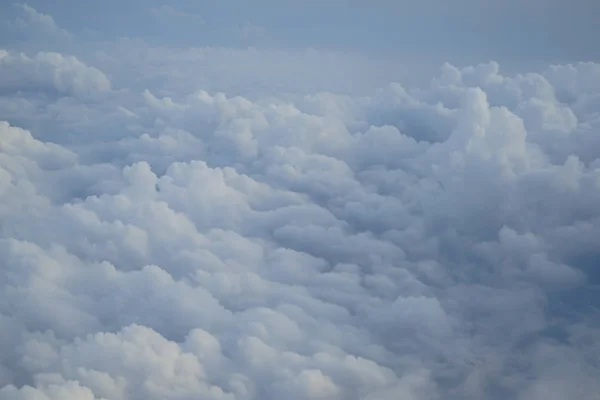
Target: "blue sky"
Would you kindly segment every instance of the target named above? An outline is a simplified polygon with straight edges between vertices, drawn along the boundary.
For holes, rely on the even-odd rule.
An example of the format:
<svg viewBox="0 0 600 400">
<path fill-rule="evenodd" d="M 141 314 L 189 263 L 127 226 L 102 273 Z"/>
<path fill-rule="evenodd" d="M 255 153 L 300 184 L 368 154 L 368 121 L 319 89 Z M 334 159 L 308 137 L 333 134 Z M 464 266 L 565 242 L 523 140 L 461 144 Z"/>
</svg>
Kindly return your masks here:
<svg viewBox="0 0 600 400">
<path fill-rule="evenodd" d="M 143 1 L 110 1 L 101 2 L 66 0 L 45 1 L 34 0 L 27 3 L 41 12 L 51 14 L 60 26 L 77 34 L 90 30 L 99 33 L 99 37 L 114 39 L 121 36 L 138 37 L 151 42 L 182 46 L 246 46 L 248 42 L 240 39 L 239 28 L 249 24 L 263 28 L 265 34 L 252 37 L 249 44 L 279 47 L 311 47 L 324 49 L 375 52 L 387 57 L 417 56 L 425 61 L 446 57 L 449 62 L 481 62 L 493 59 L 500 62 L 537 61 L 596 61 L 600 54 L 595 17 L 600 12 L 599 5 L 594 0 L 581 0 L 566 2 L 557 0 L 507 1 L 501 2 L 465 0 L 450 3 L 437 0 L 418 2 L 380 0 L 366 4 L 360 1 L 312 1 L 288 2 L 261 0 L 252 2 L 238 1 L 172 1 L 167 4 L 157 0 Z M 3 15 L 13 15 L 15 10 L 11 2 L 2 2 Z M 172 12 L 153 13 L 148 11 L 165 5 Z"/>
</svg>

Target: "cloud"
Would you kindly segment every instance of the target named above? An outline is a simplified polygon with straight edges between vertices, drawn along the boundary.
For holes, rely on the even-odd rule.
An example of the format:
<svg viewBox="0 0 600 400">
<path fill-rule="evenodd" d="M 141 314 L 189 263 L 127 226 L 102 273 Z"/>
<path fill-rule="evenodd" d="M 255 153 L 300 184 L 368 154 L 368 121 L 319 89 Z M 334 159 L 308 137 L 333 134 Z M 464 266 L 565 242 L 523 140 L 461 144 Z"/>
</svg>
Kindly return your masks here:
<svg viewBox="0 0 600 400">
<path fill-rule="evenodd" d="M 266 28 L 248 22 L 241 26 L 239 30 L 240 35 L 243 40 L 251 40 L 264 37 L 267 32 Z"/>
<path fill-rule="evenodd" d="M 0 50 L 0 63 L 3 79 L 0 89 L 4 92 L 12 92 L 21 90 L 38 92 L 42 89 L 55 91 L 61 94 L 66 94 L 74 96 L 91 96 L 111 91 L 111 82 L 102 72 L 95 68 L 86 65 L 73 56 L 64 56 L 58 53 L 50 52 L 41 52 L 30 58 L 24 54 L 12 54 L 4 50 Z"/>
<path fill-rule="evenodd" d="M 280 399 L 499 399 L 594 398 L 599 391 L 598 376 L 598 239 L 600 232 L 600 158 L 597 143 L 600 67 L 593 63 L 554 64 L 538 72 L 508 75 L 494 62 L 463 67 L 445 64 L 425 88 L 392 83 L 366 94 L 299 90 L 303 82 L 286 82 L 304 53 L 306 65 L 328 59 L 332 73 L 313 72 L 313 87 L 346 70 L 345 58 L 317 51 L 156 48 L 135 40 L 99 45 L 96 56 L 40 52 L 32 57 L 12 50 L 0 52 L 0 114 L 6 121 L 0 122 L 0 380 L 0 399 Z M 223 84 L 198 75 L 199 59 L 222 71 Z M 236 90 L 250 76 L 264 77 L 264 93 L 251 84 L 243 95 Z M 280 75 L 258 65 L 261 59 L 291 68 Z M 255 62 L 254 67 L 239 67 L 243 60 Z"/>
<path fill-rule="evenodd" d="M 67 30 L 60 26 L 52 16 L 39 11 L 32 6 L 26 3 L 15 3 L 7 1 L 0 5 L 0 13 L 2 14 L 0 28 L 0 49 L 4 48 L 34 51 L 63 51 L 77 41 L 77 38 Z"/>
<path fill-rule="evenodd" d="M 196 24 L 204 24 L 205 22 L 203 18 L 199 15 L 192 13 L 184 12 L 177 9 L 169 5 L 162 5 L 159 7 L 152 7 L 147 9 L 147 12 L 155 18 L 159 20 L 165 20 L 177 23 L 181 23 L 181 21 L 185 21 L 192 22 Z"/>
<path fill-rule="evenodd" d="M 59 26 L 51 15 L 45 14 L 38 11 L 34 8 L 25 3 L 15 5 L 24 13 L 25 19 L 20 18 L 16 20 L 16 26 L 23 30 L 39 29 L 48 34 L 60 36 L 64 38 L 69 38 L 70 34 Z"/>
</svg>

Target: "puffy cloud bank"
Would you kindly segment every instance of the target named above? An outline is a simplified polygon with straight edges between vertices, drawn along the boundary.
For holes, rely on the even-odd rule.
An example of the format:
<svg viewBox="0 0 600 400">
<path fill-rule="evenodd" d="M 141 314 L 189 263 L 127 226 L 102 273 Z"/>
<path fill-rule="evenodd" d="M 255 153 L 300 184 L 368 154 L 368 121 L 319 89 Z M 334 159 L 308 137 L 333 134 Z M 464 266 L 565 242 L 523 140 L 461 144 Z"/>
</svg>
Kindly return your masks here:
<svg viewBox="0 0 600 400">
<path fill-rule="evenodd" d="M 53 53 L 26 55 L 3 50 L 0 57 L 0 141 L 0 400 L 318 399 L 405 400 L 464 399 L 511 399 L 527 400 L 598 399 L 600 366 L 600 64 L 586 63 L 550 67 L 538 73 L 503 77 L 496 62 L 459 69 L 446 63 L 427 89 L 391 84 L 364 97 L 324 93 L 253 98 L 157 85 L 143 90 L 110 84 L 117 70 L 103 72 L 72 56 Z"/>
<path fill-rule="evenodd" d="M 31 58 L 24 54 L 13 55 L 3 49 L 0 53 L 0 66 L 3 80 L 0 84 L 0 91 L 7 93 L 28 90 L 36 92 L 47 90 L 57 92 L 62 95 L 66 94 L 79 97 L 109 91 L 111 87 L 110 82 L 102 72 L 95 68 L 86 66 L 75 57 L 66 57 L 60 54 L 51 52 L 40 52 L 35 57 Z"/>
</svg>

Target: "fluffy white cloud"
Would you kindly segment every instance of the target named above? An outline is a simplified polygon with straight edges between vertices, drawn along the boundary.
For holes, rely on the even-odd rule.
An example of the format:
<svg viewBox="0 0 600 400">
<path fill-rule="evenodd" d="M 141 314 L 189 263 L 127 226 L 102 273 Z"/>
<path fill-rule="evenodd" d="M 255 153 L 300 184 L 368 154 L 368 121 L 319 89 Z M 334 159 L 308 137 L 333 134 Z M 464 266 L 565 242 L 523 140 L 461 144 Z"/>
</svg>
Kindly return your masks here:
<svg viewBox="0 0 600 400">
<path fill-rule="evenodd" d="M 244 97 L 165 83 L 167 68 L 181 67 L 177 80 L 193 79 L 184 56 L 205 50 L 154 52 L 135 63 L 140 78 L 129 81 L 112 63 L 123 49 L 105 58 L 103 72 L 67 55 L 45 52 L 32 57 L 10 51 L 0 54 L 0 113 L 6 120 L 0 126 L 0 399 L 46 400 L 213 399 L 373 399 L 380 400 L 593 398 L 597 396 L 600 352 L 597 342 L 600 239 L 600 175 L 599 128 L 600 66 L 587 63 L 549 67 L 545 72 L 504 76 L 495 62 L 460 69 L 446 63 L 427 88 L 407 88 L 395 82 L 367 96 L 321 93 Z"/>
<path fill-rule="evenodd" d="M 90 96 L 100 93 L 111 91 L 111 83 L 105 75 L 97 69 L 86 65 L 73 56 L 64 56 L 60 54 L 51 52 L 41 52 L 32 58 L 24 54 L 12 54 L 4 50 L 0 50 L 0 67 L 2 71 L 2 81 L 0 88 L 3 93 L 15 91 L 31 91 L 38 92 L 44 89 L 74 96 Z"/>
</svg>

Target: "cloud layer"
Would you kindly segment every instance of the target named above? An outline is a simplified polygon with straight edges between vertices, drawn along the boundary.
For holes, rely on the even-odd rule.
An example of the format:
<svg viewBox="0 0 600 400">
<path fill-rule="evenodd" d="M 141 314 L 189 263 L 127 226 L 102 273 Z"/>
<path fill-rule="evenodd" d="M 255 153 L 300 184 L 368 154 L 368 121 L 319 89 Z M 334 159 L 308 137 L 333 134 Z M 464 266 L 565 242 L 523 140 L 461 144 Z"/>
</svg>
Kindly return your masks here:
<svg viewBox="0 0 600 400">
<path fill-rule="evenodd" d="M 600 64 L 553 65 L 536 73 L 504 76 L 495 62 L 460 68 L 446 63 L 425 89 L 392 83 L 365 95 L 283 93 L 270 86 L 271 95 L 241 96 L 200 88 L 189 66 L 198 54 L 222 54 L 221 60 L 251 54 L 290 63 L 289 53 L 255 50 L 138 48 L 143 57 L 122 58 L 137 68 L 135 75 L 115 63 L 126 52 L 117 44 L 85 61 L 72 55 L 49 52 L 26 54 L 6 49 L 0 55 L 0 183 L 0 400 L 310 399 L 410 400 L 514 398 L 520 400 L 597 399 L 600 392 L 600 302 Z M 59 29 L 49 15 L 41 23 Z"/>
</svg>

